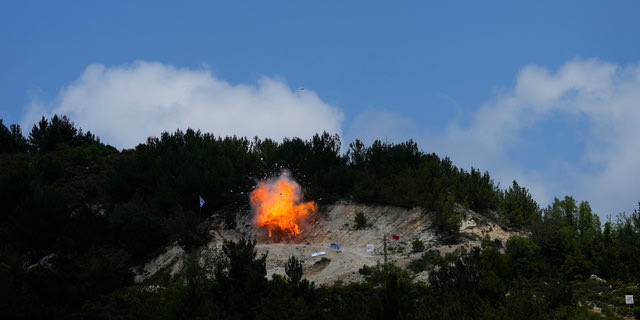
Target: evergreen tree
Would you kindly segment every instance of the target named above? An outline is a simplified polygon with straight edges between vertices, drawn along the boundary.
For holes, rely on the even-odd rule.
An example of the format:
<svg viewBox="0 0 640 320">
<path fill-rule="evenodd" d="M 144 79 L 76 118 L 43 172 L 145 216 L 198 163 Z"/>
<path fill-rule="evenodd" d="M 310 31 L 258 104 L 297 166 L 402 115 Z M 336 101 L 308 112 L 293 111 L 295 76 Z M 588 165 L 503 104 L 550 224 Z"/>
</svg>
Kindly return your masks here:
<svg viewBox="0 0 640 320">
<path fill-rule="evenodd" d="M 514 180 L 511 187 L 502 194 L 500 203 L 498 207 L 498 211 L 501 216 L 506 219 L 507 224 L 513 227 L 522 227 L 531 223 L 531 220 L 539 209 L 539 207 L 527 189 L 518 185 L 518 183 Z"/>
<path fill-rule="evenodd" d="M 27 145 L 26 140 L 24 137 L 20 126 L 16 124 L 11 124 L 9 128 L 4 125 L 2 119 L 0 119 L 0 153 L 6 153 L 27 152 Z"/>
<path fill-rule="evenodd" d="M 287 276 L 287 280 L 292 283 L 297 285 L 301 281 L 303 274 L 302 261 L 298 260 L 295 256 L 291 256 L 288 261 L 285 265 L 285 272 Z"/>
<path fill-rule="evenodd" d="M 99 140 L 91 132 L 83 133 L 81 129 L 76 129 L 74 124 L 70 119 L 65 116 L 59 117 L 57 114 L 52 117 L 50 121 L 43 116 L 37 125 L 34 125 L 29 135 L 28 142 L 30 149 L 35 152 L 49 152 L 54 151 L 59 144 L 66 144 L 70 146 L 78 146 L 95 142 L 99 143 Z"/>
</svg>

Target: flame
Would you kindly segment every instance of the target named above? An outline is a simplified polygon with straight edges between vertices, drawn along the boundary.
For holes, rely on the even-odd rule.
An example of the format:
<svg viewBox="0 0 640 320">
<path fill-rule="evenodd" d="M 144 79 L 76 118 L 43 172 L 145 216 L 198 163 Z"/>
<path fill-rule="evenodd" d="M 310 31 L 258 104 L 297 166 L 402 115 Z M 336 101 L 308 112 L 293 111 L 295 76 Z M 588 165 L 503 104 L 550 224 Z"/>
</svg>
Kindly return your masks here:
<svg viewBox="0 0 640 320">
<path fill-rule="evenodd" d="M 287 177 L 287 173 L 283 173 L 276 179 L 259 182 L 255 190 L 250 194 L 251 204 L 256 214 L 254 222 L 255 225 L 268 228 L 270 237 L 273 230 L 277 231 L 281 230 L 292 235 L 296 235 L 300 233 L 300 228 L 297 223 L 302 218 L 316 211 L 317 207 L 314 202 L 302 202 L 302 196 L 301 187 L 294 181 Z"/>
</svg>

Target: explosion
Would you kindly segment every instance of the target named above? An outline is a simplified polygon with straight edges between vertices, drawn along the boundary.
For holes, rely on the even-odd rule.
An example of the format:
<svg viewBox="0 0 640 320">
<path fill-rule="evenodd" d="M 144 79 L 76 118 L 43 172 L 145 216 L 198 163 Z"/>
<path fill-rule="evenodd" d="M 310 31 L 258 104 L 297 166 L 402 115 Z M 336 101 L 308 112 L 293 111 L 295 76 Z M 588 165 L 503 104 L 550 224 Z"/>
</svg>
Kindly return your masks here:
<svg viewBox="0 0 640 320">
<path fill-rule="evenodd" d="M 302 202 L 302 193 L 301 188 L 298 183 L 288 177 L 286 171 L 277 178 L 259 182 L 256 189 L 250 195 L 251 204 L 256 214 L 254 222 L 256 226 L 266 227 L 269 231 L 269 237 L 271 237 L 272 231 L 281 231 L 292 235 L 296 235 L 300 233 L 299 223 L 301 219 L 316 211 L 317 207 L 314 202 Z"/>
</svg>

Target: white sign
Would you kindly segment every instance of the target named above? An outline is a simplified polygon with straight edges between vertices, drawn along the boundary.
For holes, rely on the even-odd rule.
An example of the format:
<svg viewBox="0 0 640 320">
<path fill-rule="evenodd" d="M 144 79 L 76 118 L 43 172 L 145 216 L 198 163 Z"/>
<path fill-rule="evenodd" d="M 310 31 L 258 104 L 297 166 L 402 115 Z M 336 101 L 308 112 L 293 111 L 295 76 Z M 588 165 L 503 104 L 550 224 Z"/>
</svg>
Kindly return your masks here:
<svg viewBox="0 0 640 320">
<path fill-rule="evenodd" d="M 367 244 L 366 247 L 366 251 L 369 252 L 373 252 L 374 250 L 374 245 L 372 244 Z"/>
<path fill-rule="evenodd" d="M 633 295 L 627 295 L 625 296 L 626 304 L 634 304 Z"/>
<path fill-rule="evenodd" d="M 311 257 L 314 257 L 326 255 L 326 252 L 324 251 L 320 251 L 322 252 L 317 252 L 312 254 Z"/>
</svg>

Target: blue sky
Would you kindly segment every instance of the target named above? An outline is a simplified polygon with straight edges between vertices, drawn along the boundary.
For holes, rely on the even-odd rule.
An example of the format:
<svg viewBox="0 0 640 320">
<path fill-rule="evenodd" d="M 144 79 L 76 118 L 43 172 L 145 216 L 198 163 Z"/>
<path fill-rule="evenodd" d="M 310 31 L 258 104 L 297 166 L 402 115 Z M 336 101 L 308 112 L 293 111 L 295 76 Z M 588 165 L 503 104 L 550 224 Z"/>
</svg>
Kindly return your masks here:
<svg viewBox="0 0 640 320">
<path fill-rule="evenodd" d="M 20 123 L 26 132 L 40 116 L 66 112 L 79 125 L 98 134 L 104 142 L 128 148 L 161 131 L 193 126 L 217 134 L 259 135 L 280 138 L 293 135 L 307 137 L 315 131 L 326 130 L 341 133 L 344 145 L 358 137 L 370 143 L 375 137 L 399 142 L 413 137 L 424 151 L 448 155 L 459 165 L 487 170 L 505 187 L 514 178 L 529 188 L 543 205 L 566 194 L 588 201 L 602 217 L 622 211 L 631 212 L 640 200 L 640 148 L 636 126 L 640 127 L 639 69 L 640 51 L 640 5 L 636 2 L 549 1 L 524 4 L 517 1 L 424 3 L 298 1 L 294 2 L 191 2 L 187 4 L 130 1 L 94 3 L 86 2 L 3 1 L 0 5 L 0 114 L 5 123 Z"/>
</svg>

